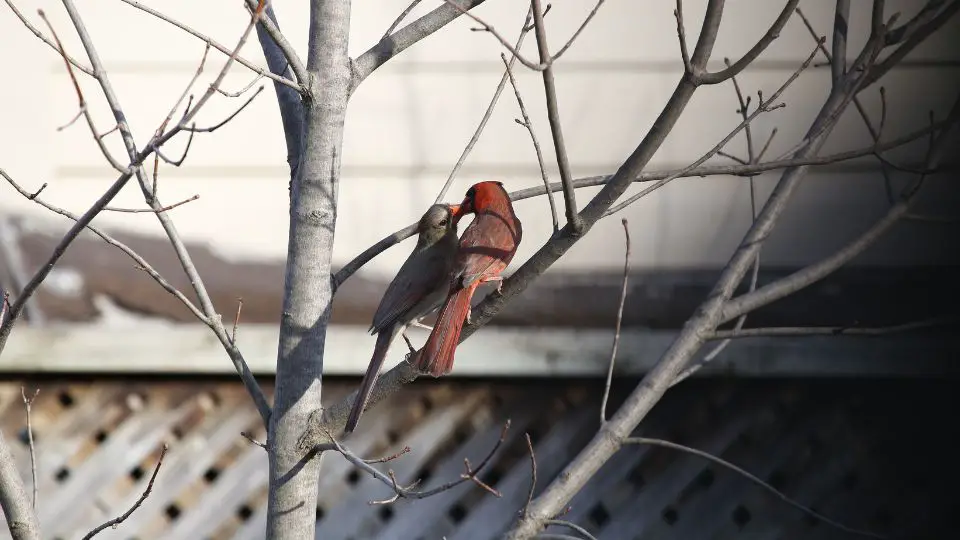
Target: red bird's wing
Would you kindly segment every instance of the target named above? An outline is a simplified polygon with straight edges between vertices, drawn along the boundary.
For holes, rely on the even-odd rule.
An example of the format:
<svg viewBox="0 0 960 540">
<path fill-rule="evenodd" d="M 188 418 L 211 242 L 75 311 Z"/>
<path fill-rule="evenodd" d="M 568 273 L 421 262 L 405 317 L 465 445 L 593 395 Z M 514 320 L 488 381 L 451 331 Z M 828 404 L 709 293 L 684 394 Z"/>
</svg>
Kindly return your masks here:
<svg viewBox="0 0 960 540">
<path fill-rule="evenodd" d="M 455 265 L 457 275 L 461 277 L 463 287 L 467 287 L 475 281 L 485 276 L 496 276 L 508 265 L 515 253 L 520 240 L 521 231 L 519 221 L 508 208 L 492 208 L 479 213 L 461 237 Z"/>
<path fill-rule="evenodd" d="M 370 330 L 374 333 L 378 333 L 388 326 L 397 322 L 411 309 L 424 298 L 442 286 L 445 290 L 448 282 L 446 274 L 449 269 L 449 255 L 439 243 L 422 251 L 411 254 L 401 267 L 397 274 L 388 286 L 374 315 Z"/>
</svg>

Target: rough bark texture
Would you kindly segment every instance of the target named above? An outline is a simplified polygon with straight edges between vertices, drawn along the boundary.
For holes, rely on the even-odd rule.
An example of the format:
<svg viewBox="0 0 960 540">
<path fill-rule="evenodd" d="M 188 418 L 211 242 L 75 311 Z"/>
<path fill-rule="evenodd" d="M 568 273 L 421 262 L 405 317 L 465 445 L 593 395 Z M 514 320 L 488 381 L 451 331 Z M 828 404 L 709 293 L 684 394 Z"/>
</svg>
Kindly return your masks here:
<svg viewBox="0 0 960 540">
<path fill-rule="evenodd" d="M 297 451 L 297 442 L 309 414 L 321 406 L 321 381 L 326 331 L 332 308 L 332 292 L 330 284 L 331 257 L 336 221 L 338 183 L 342 138 L 351 74 L 347 52 L 351 7 L 349 1 L 317 0 L 311 4 L 310 40 L 307 64 L 309 96 L 304 104 L 305 126 L 298 167 L 291 186 L 290 228 L 278 357 L 274 411 L 269 425 L 270 473 L 267 537 L 271 540 L 313 538 L 320 460 L 308 458 Z"/>
<path fill-rule="evenodd" d="M 39 525 L 18 470 L 14 459 L 4 437 L 0 435 L 0 506 L 3 510 L 13 540 L 40 540 L 40 535 Z"/>
</svg>

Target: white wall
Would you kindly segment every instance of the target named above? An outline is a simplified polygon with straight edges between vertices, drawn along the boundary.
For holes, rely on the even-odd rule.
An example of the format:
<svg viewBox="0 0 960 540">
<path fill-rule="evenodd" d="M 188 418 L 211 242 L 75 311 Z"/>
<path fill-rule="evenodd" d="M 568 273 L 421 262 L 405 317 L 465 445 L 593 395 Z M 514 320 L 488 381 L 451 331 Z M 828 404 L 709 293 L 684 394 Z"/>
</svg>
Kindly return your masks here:
<svg viewBox="0 0 960 540">
<path fill-rule="evenodd" d="M 344 151 L 341 202 L 335 259 L 342 263 L 384 235 L 415 220 L 434 197 L 475 128 L 500 77 L 499 45 L 491 35 L 468 31 L 475 24 L 464 17 L 381 68 L 360 87 L 350 106 Z M 610 0 L 556 68 L 564 129 L 575 177 L 613 172 L 647 131 L 681 74 L 672 0 L 649 1 Z M 161 167 L 160 195 L 167 204 L 199 193 L 200 199 L 173 211 L 178 227 L 188 239 L 207 241 L 226 255 L 283 258 L 286 249 L 287 191 L 285 152 L 272 85 L 231 124 L 212 135 L 198 135 L 183 168 Z M 0 166 L 29 187 L 49 182 L 44 198 L 80 212 L 118 176 L 103 161 L 82 121 L 63 131 L 55 130 L 75 115 L 78 106 L 60 57 L 32 36 L 4 5 L 0 10 L 0 71 L 6 75 L 0 87 Z M 120 2 L 78 1 L 140 144 L 152 133 L 195 70 L 203 43 Z M 633 230 L 635 267 L 719 265 L 725 261 L 750 222 L 746 180 L 731 178 L 679 180 L 625 211 Z M 766 264 L 799 264 L 835 248 L 881 214 L 887 202 L 878 173 L 869 172 L 811 174 L 765 252 Z M 904 67 L 885 81 L 890 108 L 886 131 L 890 136 L 924 125 L 927 107 L 942 111 L 955 97 L 958 52 L 947 40 L 959 28 L 956 21 L 909 60 L 950 60 L 954 67 Z M 480 179 L 501 179 L 511 190 L 541 182 L 527 133 L 513 122 L 518 108 L 508 87 L 487 129 L 447 198 L 456 201 L 470 184 Z M 707 150 L 739 122 L 731 85 L 701 88 L 652 164 L 650 169 L 683 166 Z M 829 88 L 829 69 L 811 69 L 782 97 L 789 105 L 754 122 L 761 142 L 774 125 L 780 129 L 769 155 L 773 156 L 795 145 Z M 811 50 L 813 42 L 796 16 L 773 45 L 740 81 L 751 94 L 761 88 L 769 96 Z M 156 0 L 145 2 L 233 47 L 246 22 L 239 1 Z M 728 3 L 714 57 L 737 57 L 752 45 L 778 13 L 780 1 L 744 0 Z M 953 255 L 924 249 L 944 236 L 927 225 L 904 225 L 893 234 L 885 249 L 872 250 L 860 262 L 891 264 L 942 260 Z M 622 264 L 620 219 L 601 222 L 558 266 L 565 269 L 616 268 Z M 350 51 L 354 56 L 373 45 L 407 0 L 355 1 Z M 526 230 L 517 263 L 532 254 L 549 232 L 549 214 L 543 197 L 517 203 Z M 518 67 L 516 73 L 548 160 L 553 158 L 539 75 Z M 594 3 L 557 1 L 548 17 L 551 47 L 556 51 Z M 527 6 L 523 2 L 490 0 L 475 12 L 513 40 Z M 59 1 L 20 2 L 17 6 L 40 28 L 36 7 L 44 8 L 73 56 L 85 57 Z M 306 44 L 306 2 L 274 2 L 282 27 L 302 55 Z M 850 113 L 837 129 L 827 152 L 865 146 L 868 141 L 860 118 Z M 157 234 L 161 231 L 152 215 L 105 213 L 96 223 Z M 47 217 L 47 213 L 0 184 L 0 210 Z M 800 3 L 822 34 L 832 27 L 832 3 L 812 0 Z M 111 117 L 89 76 L 79 75 L 102 131 L 112 127 Z M 943 211 L 957 207 L 957 197 L 942 181 L 929 184 L 926 203 Z M 217 96 L 199 117 L 200 124 L 217 122 L 240 102 Z M 868 2 L 854 2 L 852 52 L 865 40 Z M 407 252 L 406 245 L 377 259 L 369 268 L 384 275 L 393 272 Z M 703 0 L 684 2 L 691 49 L 702 18 Z M 196 92 L 201 94 L 226 57 L 212 50 Z M 120 206 L 143 206 L 139 188 L 132 181 L 113 204 Z M 238 65 L 226 81 L 228 91 L 245 86 L 253 76 Z M 916 12 L 918 2 L 888 2 L 888 11 L 902 9 L 901 22 Z M 243 49 L 243 56 L 262 66 L 264 60 L 254 37 Z M 777 177 L 767 174 L 758 181 L 761 195 L 768 193 Z M 876 87 L 862 96 L 873 111 L 879 102 Z M 116 134 L 109 142 L 117 157 L 124 155 Z M 523 52 L 535 58 L 535 40 L 530 36 Z M 185 138 L 168 145 L 166 153 L 176 155 Z M 421 4 L 414 17 L 439 4 L 433 0 Z M 581 206 L 596 189 L 579 190 Z M 741 138 L 728 149 L 743 155 Z"/>
</svg>

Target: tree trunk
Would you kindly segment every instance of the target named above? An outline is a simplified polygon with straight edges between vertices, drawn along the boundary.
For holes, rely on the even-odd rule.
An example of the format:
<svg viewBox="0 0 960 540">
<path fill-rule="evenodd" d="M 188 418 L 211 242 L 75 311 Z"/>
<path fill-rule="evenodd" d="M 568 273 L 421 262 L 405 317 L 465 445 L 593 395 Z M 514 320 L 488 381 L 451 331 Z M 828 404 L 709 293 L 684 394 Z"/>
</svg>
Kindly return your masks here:
<svg viewBox="0 0 960 540">
<path fill-rule="evenodd" d="M 269 425 L 270 483 L 267 536 L 270 540 L 314 538 L 317 491 L 320 459 L 309 460 L 297 451 L 297 441 L 307 423 L 308 415 L 321 406 L 321 382 L 326 332 L 332 305 L 330 270 L 337 211 L 338 181 L 343 130 L 351 77 L 349 58 L 347 54 L 350 18 L 350 2 L 331 0 L 314 0 L 311 5 L 310 38 L 307 68 L 309 72 L 309 97 L 304 104 L 304 130 L 299 163 L 291 187 L 290 222 L 283 306 L 281 322 L 273 414 Z"/>
</svg>

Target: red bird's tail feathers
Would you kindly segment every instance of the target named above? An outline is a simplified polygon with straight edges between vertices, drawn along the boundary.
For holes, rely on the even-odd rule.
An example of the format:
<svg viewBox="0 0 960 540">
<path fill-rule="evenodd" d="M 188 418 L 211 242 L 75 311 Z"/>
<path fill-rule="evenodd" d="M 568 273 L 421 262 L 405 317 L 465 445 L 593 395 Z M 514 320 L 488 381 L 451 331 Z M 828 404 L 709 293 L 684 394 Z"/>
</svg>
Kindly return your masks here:
<svg viewBox="0 0 960 540">
<path fill-rule="evenodd" d="M 471 307 L 470 302 L 474 292 L 480 282 L 475 282 L 465 288 L 461 288 L 449 295 L 441 310 L 431 333 L 423 347 L 414 365 L 418 371 L 430 374 L 435 377 L 439 377 L 449 373 L 453 367 L 455 352 L 466 317 Z"/>
<path fill-rule="evenodd" d="M 372 388 L 377 380 L 391 342 L 395 336 L 397 327 L 392 328 L 386 328 L 378 334 L 373 354 L 348 418 L 344 429 L 345 433 L 353 432 L 366 405 Z"/>
</svg>

